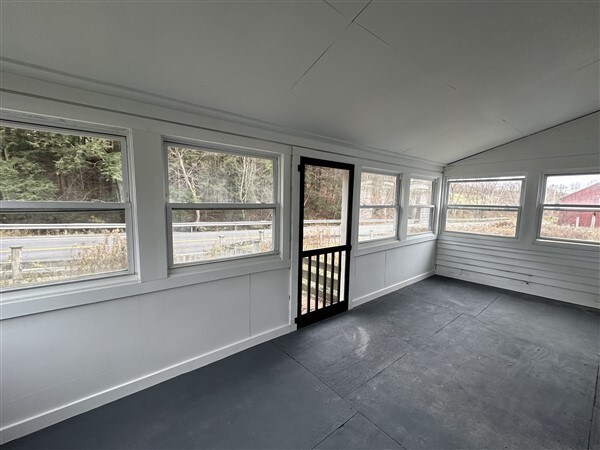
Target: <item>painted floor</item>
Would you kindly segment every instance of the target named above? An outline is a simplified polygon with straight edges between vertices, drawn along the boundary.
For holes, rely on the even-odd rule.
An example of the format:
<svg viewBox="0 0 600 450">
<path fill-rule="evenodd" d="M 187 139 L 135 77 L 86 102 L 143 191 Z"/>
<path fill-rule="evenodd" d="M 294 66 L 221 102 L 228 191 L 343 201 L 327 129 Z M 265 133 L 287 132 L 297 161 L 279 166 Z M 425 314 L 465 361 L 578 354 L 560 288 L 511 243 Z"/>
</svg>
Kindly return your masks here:
<svg viewBox="0 0 600 450">
<path fill-rule="evenodd" d="M 535 449 L 540 448 L 600 449 L 600 404 L 598 378 L 600 347 L 600 312 L 522 294 L 441 277 L 433 277 L 325 321 L 248 350 L 55 425 L 5 445 L 4 449 L 190 449 L 194 448 L 261 449 L 307 449 L 498 448 Z"/>
</svg>

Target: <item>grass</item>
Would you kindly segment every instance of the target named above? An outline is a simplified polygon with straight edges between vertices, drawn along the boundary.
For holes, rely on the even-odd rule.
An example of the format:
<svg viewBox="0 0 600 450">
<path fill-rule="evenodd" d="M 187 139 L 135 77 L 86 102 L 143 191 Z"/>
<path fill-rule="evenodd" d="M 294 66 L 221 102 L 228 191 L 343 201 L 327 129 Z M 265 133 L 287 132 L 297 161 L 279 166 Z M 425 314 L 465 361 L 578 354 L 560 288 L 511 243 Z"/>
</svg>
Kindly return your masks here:
<svg viewBox="0 0 600 450">
<path fill-rule="evenodd" d="M 81 244 L 82 248 L 76 248 L 72 250 L 71 258 L 61 264 L 40 262 L 21 263 L 21 271 L 19 279 L 13 278 L 10 262 L 3 264 L 3 269 L 0 273 L 0 287 L 22 286 L 60 281 L 113 272 L 118 272 L 126 270 L 128 266 L 127 245 L 125 237 L 117 230 L 110 231 L 106 230 L 103 233 L 103 240 L 95 244 Z"/>
</svg>

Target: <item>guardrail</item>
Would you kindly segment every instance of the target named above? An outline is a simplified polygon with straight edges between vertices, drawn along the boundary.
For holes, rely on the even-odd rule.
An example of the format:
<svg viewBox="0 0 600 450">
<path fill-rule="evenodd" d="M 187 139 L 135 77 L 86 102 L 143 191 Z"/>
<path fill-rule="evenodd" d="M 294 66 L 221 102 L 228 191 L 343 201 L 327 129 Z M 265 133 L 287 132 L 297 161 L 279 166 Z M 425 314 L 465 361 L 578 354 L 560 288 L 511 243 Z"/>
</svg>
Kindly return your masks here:
<svg viewBox="0 0 600 450">
<path fill-rule="evenodd" d="M 58 229 L 62 230 L 75 229 L 125 229 L 125 224 L 102 223 L 98 224 L 82 223 L 70 223 L 68 224 L 0 224 L 0 231 L 5 230 L 54 230 Z"/>
<path fill-rule="evenodd" d="M 56 224 L 0 224 L 0 231 L 5 230 L 54 230 L 58 229 L 62 230 L 79 229 L 125 229 L 126 225 L 121 223 L 58 223 Z M 176 228 L 195 228 L 228 227 L 266 225 L 271 225 L 272 221 L 237 221 L 235 222 L 180 222 L 172 224 Z M 303 223 L 310 225 L 342 224 L 340 220 L 307 220 Z M 388 222 L 388 219 L 373 219 L 364 222 L 377 224 Z"/>
<path fill-rule="evenodd" d="M 512 220 L 509 218 L 505 218 L 499 217 L 501 218 L 455 218 L 447 219 L 447 223 L 472 223 L 493 222 L 497 222 L 501 221 Z"/>
</svg>

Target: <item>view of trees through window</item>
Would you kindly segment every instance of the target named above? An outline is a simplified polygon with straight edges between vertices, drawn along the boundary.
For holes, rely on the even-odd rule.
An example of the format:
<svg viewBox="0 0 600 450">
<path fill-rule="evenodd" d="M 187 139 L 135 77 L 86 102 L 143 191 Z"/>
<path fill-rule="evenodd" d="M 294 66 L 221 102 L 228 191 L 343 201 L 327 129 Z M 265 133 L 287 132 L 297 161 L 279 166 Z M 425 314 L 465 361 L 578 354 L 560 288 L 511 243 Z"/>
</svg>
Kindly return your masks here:
<svg viewBox="0 0 600 450">
<path fill-rule="evenodd" d="M 600 242 L 600 174 L 582 174 L 578 175 L 554 175 L 546 178 L 540 233 L 541 238 L 573 241 Z"/>
<path fill-rule="evenodd" d="M 445 227 L 446 231 L 498 236 L 515 237 L 517 232 L 517 224 L 523 179 L 499 179 L 484 180 L 452 180 L 448 181 L 447 213 Z"/>
<path fill-rule="evenodd" d="M 434 203 L 433 198 L 433 180 L 415 178 L 411 178 L 410 183 L 408 218 L 408 227 L 407 234 L 412 235 L 433 232 Z"/>
<path fill-rule="evenodd" d="M 0 199 L 3 203 L 0 218 L 0 286 L 4 288 L 26 286 L 117 273 L 128 273 L 127 223 L 130 211 L 124 167 L 125 138 L 75 131 L 69 131 L 4 122 L 0 129 Z M 274 238 L 278 207 L 277 158 L 246 155 L 166 143 L 168 167 L 169 203 L 172 232 L 172 264 L 177 265 L 264 253 L 276 250 Z M 449 180 L 445 231 L 516 237 L 523 178 Z M 552 175 L 546 177 L 539 234 L 541 239 L 600 243 L 600 174 Z M 305 249 L 340 245 L 345 237 L 342 205 L 346 180 L 339 169 L 307 165 L 305 175 Z M 361 175 L 359 224 L 359 242 L 397 236 L 398 208 L 398 176 L 364 171 Z M 431 231 L 433 207 L 433 180 L 413 178 L 410 183 L 408 214 L 408 235 Z"/>
<path fill-rule="evenodd" d="M 174 265 L 229 258 L 274 251 L 273 226 L 275 218 L 275 171 L 276 163 L 274 159 L 228 153 L 169 144 L 167 148 L 168 160 L 169 198 L 172 210 L 172 257 Z"/>
<path fill-rule="evenodd" d="M 0 218 L 0 286 L 25 286 L 37 283 L 44 283 L 127 270 L 128 266 L 122 158 L 123 140 L 71 133 L 56 132 L 16 126 L 0 126 L 0 199 L 3 203 Z"/>
<path fill-rule="evenodd" d="M 342 206 L 346 171 L 341 169 L 311 165 L 305 165 L 304 207 L 303 248 L 305 250 L 343 245 L 345 237 L 345 226 L 342 222 L 343 215 Z"/>
<path fill-rule="evenodd" d="M 303 204 L 302 251 L 341 246 L 346 244 L 347 231 L 345 193 L 349 186 L 350 171 L 342 168 L 327 167 L 305 163 L 302 166 L 304 173 L 304 196 L 301 200 Z M 302 314 L 339 302 L 343 300 L 344 272 L 346 253 L 341 251 L 333 253 L 323 253 L 302 258 L 301 282 L 302 288 L 300 302 Z"/>
<path fill-rule="evenodd" d="M 368 172 L 362 172 L 361 177 L 360 206 L 360 211 L 358 237 L 359 242 L 393 237 L 397 236 L 398 209 L 397 194 L 397 176 Z"/>
</svg>

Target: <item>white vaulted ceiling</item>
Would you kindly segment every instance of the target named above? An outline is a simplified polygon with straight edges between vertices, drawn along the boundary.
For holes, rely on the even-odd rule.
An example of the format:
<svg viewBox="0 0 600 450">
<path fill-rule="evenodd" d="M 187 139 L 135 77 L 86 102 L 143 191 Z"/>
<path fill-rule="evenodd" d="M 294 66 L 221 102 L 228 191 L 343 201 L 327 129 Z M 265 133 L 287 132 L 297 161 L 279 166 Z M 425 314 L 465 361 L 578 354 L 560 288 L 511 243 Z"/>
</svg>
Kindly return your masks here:
<svg viewBox="0 0 600 450">
<path fill-rule="evenodd" d="M 599 109 L 599 3 L 595 1 L 313 1 L 244 1 L 202 2 L 158 1 L 2 2 L 2 69 L 8 72 L 36 71 L 94 85 L 96 90 L 119 91 L 119 96 L 146 95 L 157 103 L 169 99 L 259 120 L 291 130 L 323 136 L 364 147 L 383 150 L 445 164 Z"/>
</svg>

